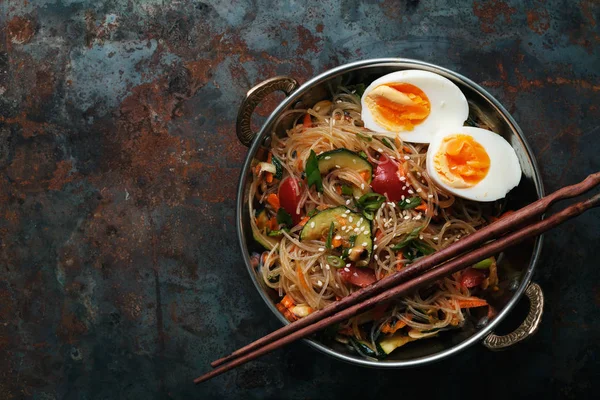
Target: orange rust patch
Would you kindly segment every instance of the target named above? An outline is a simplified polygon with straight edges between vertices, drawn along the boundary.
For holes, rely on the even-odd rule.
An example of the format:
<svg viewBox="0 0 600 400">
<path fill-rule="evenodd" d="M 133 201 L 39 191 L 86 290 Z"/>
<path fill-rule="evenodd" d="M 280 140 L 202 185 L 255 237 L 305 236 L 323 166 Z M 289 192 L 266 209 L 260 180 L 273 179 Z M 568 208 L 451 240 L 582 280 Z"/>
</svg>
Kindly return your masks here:
<svg viewBox="0 0 600 400">
<path fill-rule="evenodd" d="M 9 21 L 7 25 L 6 30 L 10 39 L 12 43 L 19 44 L 26 44 L 31 40 L 35 33 L 35 28 L 33 23 L 31 20 L 18 16 L 16 16 Z"/>
<path fill-rule="evenodd" d="M 539 10 L 532 10 L 527 12 L 527 22 L 529 27 L 532 31 L 541 35 L 545 32 L 550 28 L 550 21 L 548 13 L 544 8 Z"/>
<path fill-rule="evenodd" d="M 307 29 L 300 25 L 297 28 L 299 44 L 298 42 L 298 54 L 306 54 L 310 50 L 315 53 L 319 52 L 319 43 L 323 40 L 316 37 Z"/>
<path fill-rule="evenodd" d="M 60 190 L 66 184 L 72 181 L 75 176 L 71 174 L 72 166 L 72 161 L 59 161 L 53 175 L 49 182 L 48 187 L 49 190 Z"/>
<path fill-rule="evenodd" d="M 506 2 L 499 0 L 493 0 L 489 1 L 475 1 L 473 4 L 473 13 L 479 18 L 481 25 L 481 30 L 486 33 L 490 33 L 495 32 L 494 26 L 497 21 L 498 16 L 502 15 L 507 23 L 511 21 L 511 15 L 516 14 L 516 9 L 509 6 Z"/>
</svg>

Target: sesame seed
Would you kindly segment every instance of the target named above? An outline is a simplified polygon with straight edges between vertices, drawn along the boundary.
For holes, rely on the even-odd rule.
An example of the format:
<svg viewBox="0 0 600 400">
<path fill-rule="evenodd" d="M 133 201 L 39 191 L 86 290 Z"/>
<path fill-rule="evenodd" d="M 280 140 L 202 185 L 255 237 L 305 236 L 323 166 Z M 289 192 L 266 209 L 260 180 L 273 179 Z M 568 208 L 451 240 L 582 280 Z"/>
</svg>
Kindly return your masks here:
<svg viewBox="0 0 600 400">
<path fill-rule="evenodd" d="M 402 190 L 406 190 L 406 186 L 402 186 Z"/>
<path fill-rule="evenodd" d="M 340 240 L 343 238 L 339 235 L 336 235 L 335 238 L 336 240 Z"/>
<path fill-rule="evenodd" d="M 339 284 L 336 283 L 335 286 L 336 288 L 340 288 Z"/>
<path fill-rule="evenodd" d="M 340 217 L 345 219 L 346 217 L 347 219 L 347 215 L 345 214 L 341 214 Z"/>
<path fill-rule="evenodd" d="M 406 160 L 410 160 L 410 157 L 408 156 L 404 156 L 405 161 Z"/>
<path fill-rule="evenodd" d="M 376 250 L 378 246 L 376 243 L 373 247 L 373 250 Z"/>
<path fill-rule="evenodd" d="M 409 204 L 410 204 L 411 200 L 410 202 L 410 199 L 406 199 L 406 203 Z"/>
<path fill-rule="evenodd" d="M 418 214 L 415 218 L 415 220 L 420 220 L 422 218 L 422 214 Z"/>
<path fill-rule="evenodd" d="M 352 212 L 350 210 L 346 210 L 345 213 L 345 214 L 349 214 Z"/>
<path fill-rule="evenodd" d="M 353 217 L 351 216 L 349 216 L 348 220 L 350 223 L 353 222 Z"/>
<path fill-rule="evenodd" d="M 395 208 L 396 206 L 396 204 L 392 202 L 390 204 L 392 208 Z"/>
<path fill-rule="evenodd" d="M 347 263 L 345 268 L 343 269 L 348 272 L 349 272 L 349 268 L 351 265 L 351 263 Z"/>
<path fill-rule="evenodd" d="M 359 228 L 355 228 L 354 231 L 355 233 L 359 233 L 360 229 L 359 231 Z"/>
<path fill-rule="evenodd" d="M 352 202 L 351 201 L 349 198 L 348 201 L 347 199 L 345 204 L 348 205 Z"/>
<path fill-rule="evenodd" d="M 408 191 L 409 194 L 414 194 L 414 191 L 410 189 Z"/>
<path fill-rule="evenodd" d="M 378 256 L 376 253 L 374 256 L 375 261 L 376 260 L 378 260 Z"/>
<path fill-rule="evenodd" d="M 326 155 L 325 160 L 330 160 L 331 158 L 331 156 L 327 156 Z"/>
<path fill-rule="evenodd" d="M 335 167 L 338 168 L 342 168 L 340 166 L 336 164 Z"/>
<path fill-rule="evenodd" d="M 461 237 L 460 233 L 458 236 L 457 234 L 457 238 L 460 238 Z"/>
<path fill-rule="evenodd" d="M 361 183 L 361 189 L 365 190 L 363 189 L 365 189 L 365 184 L 363 183 Z"/>
<path fill-rule="evenodd" d="M 362 247 L 366 247 L 367 246 L 367 242 L 363 242 L 362 245 Z"/>
<path fill-rule="evenodd" d="M 419 238 L 421 240 L 423 240 L 423 235 L 420 235 Z"/>
<path fill-rule="evenodd" d="M 382 148 L 378 148 L 377 151 L 381 153 L 382 151 L 383 153 L 383 149 Z"/>
<path fill-rule="evenodd" d="M 323 252 L 325 251 L 325 248 L 320 247 L 318 250 L 318 251 Z"/>
<path fill-rule="evenodd" d="M 407 220 L 411 218 L 409 217 L 411 216 L 407 215 L 405 217 L 404 215 L 404 220 Z"/>
<path fill-rule="evenodd" d="M 315 227 L 315 222 L 313 222 L 315 221 L 311 222 L 310 227 L 313 228 Z"/>
<path fill-rule="evenodd" d="M 419 188 L 415 191 L 418 193 L 422 192 L 422 190 L 423 189 Z"/>
<path fill-rule="evenodd" d="M 429 193 L 428 198 L 432 198 L 435 196 L 431 194 L 430 195 Z"/>
<path fill-rule="evenodd" d="M 376 241 L 378 240 L 376 236 L 373 240 Z M 377 246 L 376 244 L 374 248 L 378 247 Z"/>
<path fill-rule="evenodd" d="M 417 176 L 420 177 L 423 175 L 419 172 L 417 172 Z"/>
<path fill-rule="evenodd" d="M 390 255 L 386 255 L 385 258 L 385 260 L 388 260 L 390 257 Z"/>
<path fill-rule="evenodd" d="M 330 270 L 330 265 L 328 264 L 326 264 L 325 267 L 326 270 Z"/>
<path fill-rule="evenodd" d="M 358 224 L 362 224 L 362 223 L 364 219 L 361 217 L 358 222 Z"/>
<path fill-rule="evenodd" d="M 432 238 L 434 239 L 432 240 L 437 240 L 440 238 L 436 236 Z"/>
<path fill-rule="evenodd" d="M 405 195 L 401 195 L 401 200 L 405 200 L 406 196 L 405 198 Z"/>
<path fill-rule="evenodd" d="M 318 286 L 321 287 L 323 286 L 323 282 L 320 280 L 318 280 L 317 283 Z"/>
<path fill-rule="evenodd" d="M 444 240 L 448 240 L 448 238 L 444 238 Z"/>
<path fill-rule="evenodd" d="M 405 181 L 406 179 L 406 177 L 405 176 L 401 176 L 399 179 L 401 180 L 399 181 Z"/>
<path fill-rule="evenodd" d="M 355 272 L 354 271 L 353 276 L 358 277 L 358 274 Z"/>
</svg>

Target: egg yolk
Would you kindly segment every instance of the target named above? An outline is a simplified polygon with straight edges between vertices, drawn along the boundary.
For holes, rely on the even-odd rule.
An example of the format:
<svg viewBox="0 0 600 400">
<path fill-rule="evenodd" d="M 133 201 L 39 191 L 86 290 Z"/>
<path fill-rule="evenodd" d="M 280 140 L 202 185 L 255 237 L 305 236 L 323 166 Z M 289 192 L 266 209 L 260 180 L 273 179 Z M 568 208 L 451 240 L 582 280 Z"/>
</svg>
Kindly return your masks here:
<svg viewBox="0 0 600 400">
<path fill-rule="evenodd" d="M 490 158 L 484 147 L 470 136 L 463 134 L 455 134 L 444 138 L 437 153 L 434 155 L 434 167 L 439 176 L 449 185 L 456 188 L 467 188 L 475 185 L 485 178 L 490 168 Z"/>
<path fill-rule="evenodd" d="M 371 112 L 375 121 L 387 130 L 412 130 L 414 126 L 420 124 L 429 116 L 431 107 L 429 99 L 423 91 L 414 85 L 406 83 L 385 83 L 374 88 L 365 98 L 365 103 Z"/>
</svg>

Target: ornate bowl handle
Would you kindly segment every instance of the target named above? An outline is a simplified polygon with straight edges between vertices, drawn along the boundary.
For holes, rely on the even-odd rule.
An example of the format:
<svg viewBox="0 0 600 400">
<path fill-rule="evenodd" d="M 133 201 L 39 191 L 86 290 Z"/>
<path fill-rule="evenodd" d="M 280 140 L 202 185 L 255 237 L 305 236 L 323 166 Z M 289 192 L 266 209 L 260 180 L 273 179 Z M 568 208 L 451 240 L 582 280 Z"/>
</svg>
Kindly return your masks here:
<svg viewBox="0 0 600 400">
<path fill-rule="evenodd" d="M 236 133 L 238 138 L 242 144 L 249 147 L 257 133 L 251 129 L 251 121 L 252 115 L 257 105 L 268 95 L 276 91 L 283 91 L 288 96 L 298 87 L 298 83 L 294 78 L 283 76 L 278 76 L 266 80 L 256 85 L 248 91 L 245 98 L 239 108 L 236 125 Z"/>
<path fill-rule="evenodd" d="M 504 336 L 500 336 L 490 333 L 483 341 L 483 345 L 492 351 L 501 350 L 520 342 L 534 334 L 537 330 L 539 326 L 543 312 L 543 307 L 544 299 L 541 287 L 535 283 L 530 283 L 525 292 L 530 302 L 530 307 L 528 315 L 520 326 L 512 332 Z"/>
</svg>

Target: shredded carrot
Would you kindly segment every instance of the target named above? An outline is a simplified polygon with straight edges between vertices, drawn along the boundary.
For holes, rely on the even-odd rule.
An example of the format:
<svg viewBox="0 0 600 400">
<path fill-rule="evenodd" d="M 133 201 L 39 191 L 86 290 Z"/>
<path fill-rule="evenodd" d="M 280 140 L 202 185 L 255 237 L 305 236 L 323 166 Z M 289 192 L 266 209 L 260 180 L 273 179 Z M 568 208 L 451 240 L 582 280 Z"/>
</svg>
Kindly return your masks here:
<svg viewBox="0 0 600 400">
<path fill-rule="evenodd" d="M 268 154 L 267 161 L 268 163 L 272 163 L 272 154 L 270 151 Z"/>
<path fill-rule="evenodd" d="M 267 196 L 267 202 L 273 207 L 275 211 L 278 211 L 280 207 L 280 202 L 278 197 L 277 194 L 272 193 Z"/>
<path fill-rule="evenodd" d="M 337 221 L 341 226 L 345 226 L 347 223 L 345 219 L 339 216 L 337 216 L 335 217 Z"/>
<path fill-rule="evenodd" d="M 276 217 L 272 217 L 269 221 L 269 228 L 272 232 L 273 231 L 277 230 L 279 225 L 277 222 Z"/>
<path fill-rule="evenodd" d="M 396 254 L 396 259 L 398 260 L 402 260 L 404 259 L 404 255 L 402 251 L 398 251 Z M 403 268 L 404 268 L 404 264 L 402 263 L 398 263 L 396 266 L 396 270 L 399 271 Z"/>
<path fill-rule="evenodd" d="M 303 159 L 298 159 L 297 164 L 298 169 L 300 172 L 304 171 L 304 164 L 302 160 Z"/>
<path fill-rule="evenodd" d="M 288 321 L 293 322 L 297 320 L 298 318 L 288 309 L 284 306 L 279 303 L 277 304 L 276 305 L 277 309 L 281 312 Z"/>
<path fill-rule="evenodd" d="M 361 174 L 360 175 L 365 182 L 369 182 L 368 181 L 370 177 L 370 173 L 367 171 L 363 171 L 359 173 Z"/>
<path fill-rule="evenodd" d="M 420 206 L 415 207 L 415 210 L 422 211 L 427 211 L 427 203 L 423 203 L 419 205 Z"/>
<path fill-rule="evenodd" d="M 405 146 L 403 146 L 403 151 L 407 153 L 411 153 L 411 149 L 409 147 Z"/>
<path fill-rule="evenodd" d="M 310 114 L 306 113 L 303 120 L 303 125 L 305 129 L 308 128 L 312 127 L 312 122 Z"/>
<path fill-rule="evenodd" d="M 398 166 L 398 171 L 401 177 L 402 176 L 406 176 L 405 170 L 403 166 L 403 163 L 399 163 Z"/>
<path fill-rule="evenodd" d="M 265 179 L 267 183 L 272 183 L 273 181 L 273 174 L 270 172 L 266 172 L 265 175 Z"/>
<path fill-rule="evenodd" d="M 472 297 L 468 299 L 459 299 L 458 302 L 459 306 L 461 309 L 470 308 L 474 308 L 478 307 L 487 306 L 488 304 L 486 300 L 475 297 Z"/>
<path fill-rule="evenodd" d="M 342 190 L 341 186 L 337 185 L 336 184 L 335 189 L 337 193 L 337 194 L 341 195 L 342 194 Z"/>
<path fill-rule="evenodd" d="M 280 303 L 286 307 L 286 308 L 290 308 L 296 305 L 295 304 L 295 303 L 291 296 L 288 294 L 286 294 L 282 299 Z"/>
<path fill-rule="evenodd" d="M 311 217 L 306 216 L 299 222 L 299 226 L 303 227 L 307 223 L 310 218 Z"/>
<path fill-rule="evenodd" d="M 257 164 L 254 169 L 255 174 L 258 175 L 260 174 L 260 170 L 261 168 L 260 164 Z"/>
<path fill-rule="evenodd" d="M 339 239 L 338 239 L 334 237 L 331 243 L 333 248 L 336 248 L 342 245 L 343 242 L 341 238 Z"/>
<path fill-rule="evenodd" d="M 407 325 L 405 321 L 403 320 L 398 320 L 393 324 L 392 325 L 389 321 L 385 324 L 384 325 L 381 330 L 382 333 L 387 333 L 392 334 L 399 330 L 403 328 Z M 409 314 L 405 316 L 407 319 L 412 320 L 412 315 Z"/>
<path fill-rule="evenodd" d="M 375 234 L 375 237 L 377 241 L 381 240 L 382 236 L 383 238 L 383 233 L 382 231 L 378 229 Z"/>
<path fill-rule="evenodd" d="M 309 287 L 306 281 L 301 268 L 297 266 L 296 273 L 297 271 L 298 280 L 299 278 L 300 283 L 304 288 L 309 289 Z"/>
<path fill-rule="evenodd" d="M 402 142 L 401 141 L 398 136 L 396 136 L 394 142 L 395 140 L 395 144 L 396 148 L 400 149 L 401 147 Z"/>
</svg>

